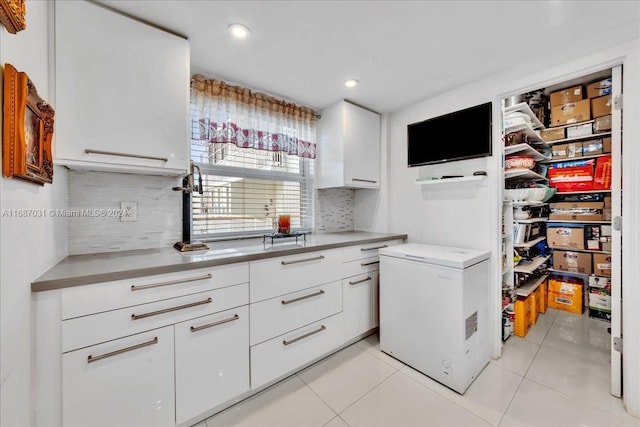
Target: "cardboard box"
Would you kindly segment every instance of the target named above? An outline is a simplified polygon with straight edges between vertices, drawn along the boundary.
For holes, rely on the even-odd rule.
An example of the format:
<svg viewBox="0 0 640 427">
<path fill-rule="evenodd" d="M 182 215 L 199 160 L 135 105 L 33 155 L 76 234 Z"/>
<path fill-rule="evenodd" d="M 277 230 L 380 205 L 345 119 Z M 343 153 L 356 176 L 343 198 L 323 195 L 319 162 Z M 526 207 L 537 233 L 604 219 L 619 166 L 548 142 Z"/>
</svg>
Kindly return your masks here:
<svg viewBox="0 0 640 427">
<path fill-rule="evenodd" d="M 575 138 L 579 137 L 586 136 L 593 134 L 593 127 L 592 123 L 586 123 L 581 125 L 571 126 L 566 128 L 566 132 L 567 138 Z"/>
<path fill-rule="evenodd" d="M 530 302 L 530 312 L 529 310 L 530 318 L 530 323 L 531 325 L 535 325 L 537 321 L 538 315 L 537 300 L 535 296 L 535 293 L 531 293 L 528 298 Z"/>
<path fill-rule="evenodd" d="M 550 278 L 548 282 L 548 307 L 557 309 L 577 314 L 581 314 L 583 309 L 583 290 L 581 284 L 572 282 L 558 278 Z"/>
<path fill-rule="evenodd" d="M 607 208 L 611 208 L 612 204 L 611 203 L 611 196 L 605 196 L 604 199 L 604 207 Z"/>
<path fill-rule="evenodd" d="M 593 186 L 594 190 L 606 190 L 611 188 L 612 157 L 611 155 L 606 155 L 598 158 L 597 161 L 593 181 Z"/>
<path fill-rule="evenodd" d="M 611 153 L 611 138 L 609 137 L 607 137 L 602 139 L 603 147 L 603 153 Z"/>
<path fill-rule="evenodd" d="M 579 101 L 584 99 L 586 93 L 583 85 L 579 85 L 572 87 L 568 88 L 558 91 L 550 93 L 550 103 L 551 107 L 559 106 L 565 104 L 574 102 Z"/>
<path fill-rule="evenodd" d="M 584 249 L 591 250 L 599 251 L 604 250 L 601 245 L 606 242 L 606 238 L 602 236 L 601 227 L 600 225 L 584 225 Z"/>
<path fill-rule="evenodd" d="M 588 297 L 589 317 L 610 321 L 611 317 L 611 279 L 606 277 L 589 276 Z"/>
<path fill-rule="evenodd" d="M 611 114 L 612 100 L 612 95 L 606 95 L 601 97 L 591 98 L 591 113 L 593 118 L 595 118 Z"/>
<path fill-rule="evenodd" d="M 584 156 L 589 156 L 591 155 L 604 154 L 605 144 L 604 140 L 609 139 L 609 150 L 610 148 L 610 138 L 600 138 L 602 139 L 598 139 L 592 140 L 582 142 L 582 151 Z"/>
<path fill-rule="evenodd" d="M 587 253 L 559 250 L 554 250 L 553 255 L 553 266 L 555 270 L 565 271 L 586 274 L 592 274 L 592 253 Z"/>
<path fill-rule="evenodd" d="M 605 95 L 611 94 L 612 88 L 612 81 L 611 77 L 606 79 L 600 80 L 592 83 L 587 86 L 586 91 L 588 98 L 593 98 Z"/>
<path fill-rule="evenodd" d="M 555 227 L 547 226 L 547 243 L 550 248 L 570 249 L 584 249 L 584 230 L 580 227 Z"/>
<path fill-rule="evenodd" d="M 593 275 L 589 277 L 588 282 L 589 288 L 610 289 L 611 287 L 611 278 L 607 277 L 601 277 Z"/>
<path fill-rule="evenodd" d="M 594 122 L 593 127 L 594 132 L 603 132 L 611 130 L 612 126 L 611 119 L 611 115 L 606 115 L 608 116 L 604 116 L 596 118 Z"/>
<path fill-rule="evenodd" d="M 558 159 L 570 158 L 581 157 L 583 154 L 583 143 L 579 142 L 575 142 L 573 143 L 552 145 L 552 159 Z"/>
<path fill-rule="evenodd" d="M 542 130 L 540 131 L 540 135 L 543 140 L 547 142 L 552 141 L 564 139 L 566 138 L 565 133 L 565 128 L 564 127 L 560 128 L 553 128 Z"/>
<path fill-rule="evenodd" d="M 611 208 L 604 208 L 603 211 L 603 220 L 606 221 L 611 221 L 612 219 L 612 212 Z"/>
<path fill-rule="evenodd" d="M 568 103 L 551 108 L 551 126 L 557 126 L 582 122 L 591 119 L 590 108 L 590 100 L 586 99 L 585 100 Z"/>
<path fill-rule="evenodd" d="M 589 221 L 603 221 L 603 216 L 604 202 L 559 202 L 549 204 L 550 212 L 549 219 L 556 220 Z"/>
<path fill-rule="evenodd" d="M 598 276 L 611 277 L 611 254 L 606 254 L 597 253 L 593 255 L 593 273 Z"/>
</svg>

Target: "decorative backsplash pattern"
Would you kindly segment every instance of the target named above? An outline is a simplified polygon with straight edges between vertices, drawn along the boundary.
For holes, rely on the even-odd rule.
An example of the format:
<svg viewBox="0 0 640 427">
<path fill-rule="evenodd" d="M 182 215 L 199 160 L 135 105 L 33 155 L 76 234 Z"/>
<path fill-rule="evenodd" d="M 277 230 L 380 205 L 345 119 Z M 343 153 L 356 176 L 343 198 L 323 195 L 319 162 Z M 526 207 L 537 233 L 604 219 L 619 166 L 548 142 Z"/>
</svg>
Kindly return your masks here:
<svg viewBox="0 0 640 427">
<path fill-rule="evenodd" d="M 176 242 L 182 240 L 182 212 L 181 193 L 172 191 L 173 186 L 179 185 L 179 177 L 174 177 L 71 170 L 68 175 L 68 202 L 70 212 L 82 209 L 120 209 L 121 201 L 132 201 L 137 203 L 137 220 L 133 222 L 122 222 L 119 217 L 107 216 L 70 216 L 68 219 L 69 255 L 138 249 L 170 247 Z"/>
<path fill-rule="evenodd" d="M 317 189 L 315 197 L 315 233 L 325 233 L 347 231 L 354 231 L 354 189 L 331 188 L 333 189 Z"/>
<path fill-rule="evenodd" d="M 181 193 L 172 191 L 171 187 L 179 185 L 179 178 L 173 177 L 74 170 L 68 172 L 68 194 L 69 212 L 76 212 L 82 210 L 118 210 L 122 201 L 137 203 L 137 220 L 133 222 L 124 222 L 114 216 L 69 215 L 68 220 L 69 255 L 74 255 L 140 249 L 170 247 L 176 242 L 182 240 L 182 222 Z M 350 231 L 354 230 L 354 189 L 322 189 L 315 192 L 315 233 Z"/>
</svg>

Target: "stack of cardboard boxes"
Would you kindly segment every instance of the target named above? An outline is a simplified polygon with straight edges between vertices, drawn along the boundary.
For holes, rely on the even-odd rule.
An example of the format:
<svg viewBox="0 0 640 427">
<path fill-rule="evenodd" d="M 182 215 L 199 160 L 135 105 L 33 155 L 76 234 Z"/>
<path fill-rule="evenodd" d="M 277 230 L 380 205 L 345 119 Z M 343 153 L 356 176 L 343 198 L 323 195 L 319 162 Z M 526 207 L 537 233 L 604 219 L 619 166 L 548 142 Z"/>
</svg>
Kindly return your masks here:
<svg viewBox="0 0 640 427">
<path fill-rule="evenodd" d="M 581 141 L 570 142 L 552 145 L 551 154 L 553 160 L 577 159 L 571 162 L 553 164 L 549 171 L 550 184 L 560 191 L 584 191 L 596 189 L 608 189 L 610 184 L 611 159 L 606 157 L 595 160 L 580 160 L 581 157 L 611 153 L 611 138 L 598 136 L 598 132 L 607 132 L 611 130 L 611 109 L 612 103 L 611 78 L 597 81 L 586 86 L 580 85 L 554 92 L 550 94 L 551 127 L 541 132 L 541 137 L 547 142 L 581 137 Z M 586 138 L 593 135 L 593 139 Z"/>
</svg>

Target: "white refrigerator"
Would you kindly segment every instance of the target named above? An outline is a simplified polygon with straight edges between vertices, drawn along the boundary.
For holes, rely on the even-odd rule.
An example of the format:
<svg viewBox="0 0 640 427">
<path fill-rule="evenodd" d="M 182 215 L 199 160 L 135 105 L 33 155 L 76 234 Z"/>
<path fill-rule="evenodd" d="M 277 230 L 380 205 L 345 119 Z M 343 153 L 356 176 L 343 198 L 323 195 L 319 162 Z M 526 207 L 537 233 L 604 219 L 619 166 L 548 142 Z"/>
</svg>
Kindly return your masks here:
<svg viewBox="0 0 640 427">
<path fill-rule="evenodd" d="M 489 295 L 489 252 L 460 248 L 410 243 L 380 250 L 380 344 L 381 350 L 457 392 L 463 394 L 490 360 L 490 344 L 488 303 Z"/>
</svg>

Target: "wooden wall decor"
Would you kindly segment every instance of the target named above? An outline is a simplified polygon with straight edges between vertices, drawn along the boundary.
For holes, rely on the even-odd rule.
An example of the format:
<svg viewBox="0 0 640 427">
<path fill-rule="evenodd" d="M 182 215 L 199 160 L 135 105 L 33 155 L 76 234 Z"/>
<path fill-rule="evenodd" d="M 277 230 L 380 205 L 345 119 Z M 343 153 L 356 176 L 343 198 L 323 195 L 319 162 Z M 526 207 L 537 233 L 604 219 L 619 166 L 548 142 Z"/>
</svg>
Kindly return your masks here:
<svg viewBox="0 0 640 427">
<path fill-rule="evenodd" d="M 54 109 L 38 96 L 36 88 L 28 77 L 26 73 L 17 71 L 12 65 L 7 63 L 4 68 L 3 130 L 2 153 L 2 172 L 4 177 L 16 177 L 40 184 L 51 183 L 53 174 L 52 140 L 53 136 L 54 114 Z"/>
<path fill-rule="evenodd" d="M 26 29 L 26 0 L 0 0 L 0 21 L 7 30 L 10 33 L 14 34 L 25 29 Z"/>
</svg>

